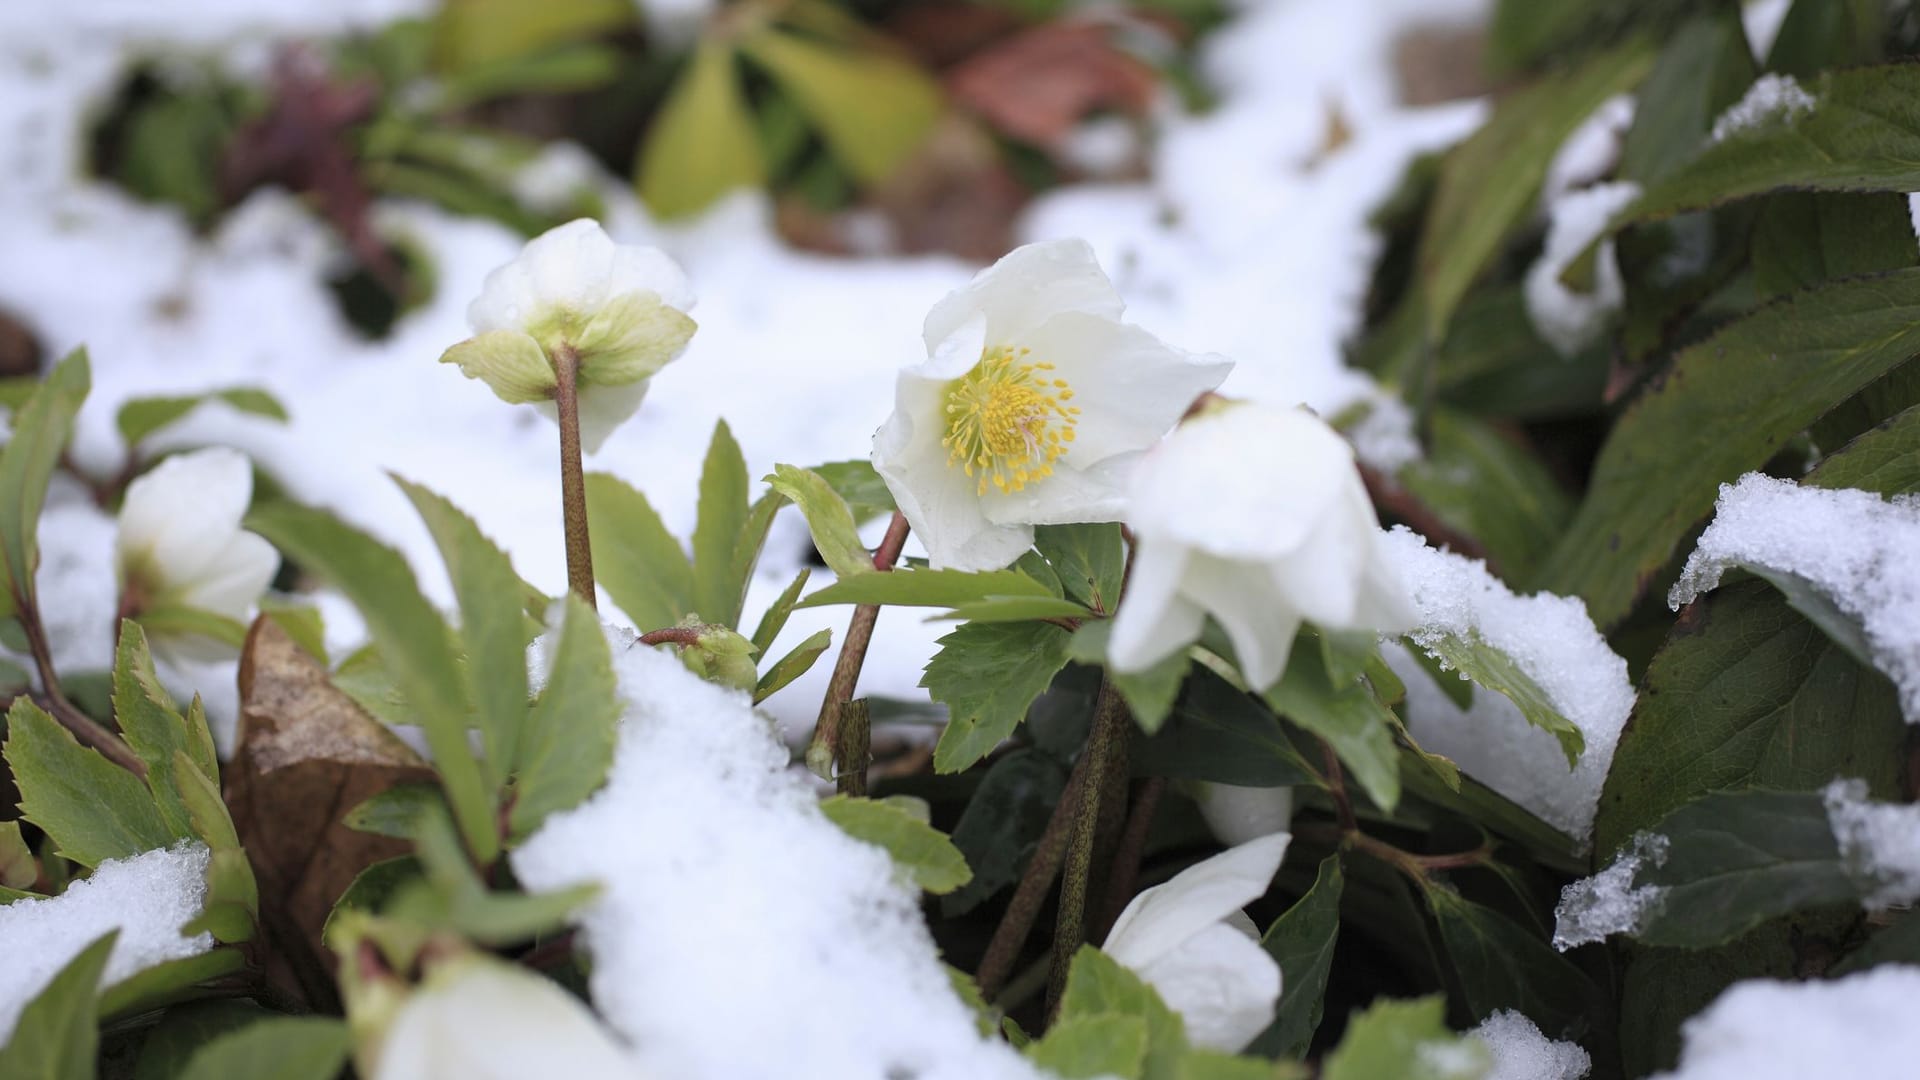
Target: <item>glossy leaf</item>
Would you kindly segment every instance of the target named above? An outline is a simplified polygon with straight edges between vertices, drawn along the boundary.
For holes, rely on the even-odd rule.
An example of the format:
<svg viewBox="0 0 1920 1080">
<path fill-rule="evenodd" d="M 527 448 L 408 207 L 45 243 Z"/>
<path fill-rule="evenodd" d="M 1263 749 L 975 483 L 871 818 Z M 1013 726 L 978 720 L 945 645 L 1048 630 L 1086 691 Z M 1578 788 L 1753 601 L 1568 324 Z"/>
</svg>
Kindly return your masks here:
<svg viewBox="0 0 1920 1080">
<path fill-rule="evenodd" d="M 1282 969 L 1282 995 L 1274 1021 L 1248 1049 L 1270 1057 L 1303 1058 L 1322 1017 L 1325 992 L 1340 931 L 1340 906 L 1345 880 L 1338 852 L 1321 861 L 1313 886 L 1266 930 L 1261 943 Z"/>
</svg>

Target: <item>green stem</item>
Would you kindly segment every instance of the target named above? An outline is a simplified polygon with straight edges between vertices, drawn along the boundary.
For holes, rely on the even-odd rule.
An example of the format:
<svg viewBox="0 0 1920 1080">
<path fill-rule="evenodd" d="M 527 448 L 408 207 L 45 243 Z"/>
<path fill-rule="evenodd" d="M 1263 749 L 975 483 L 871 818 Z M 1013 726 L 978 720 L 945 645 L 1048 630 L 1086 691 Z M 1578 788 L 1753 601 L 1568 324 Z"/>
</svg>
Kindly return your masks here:
<svg viewBox="0 0 1920 1080">
<path fill-rule="evenodd" d="M 578 380 L 579 356 L 571 347 L 562 345 L 553 356 L 557 383 L 554 396 L 560 435 L 561 490 L 569 588 L 591 607 L 597 607 L 588 524 L 579 417 Z"/>
<path fill-rule="evenodd" d="M 997 926 L 976 972 L 976 981 L 984 997 L 993 1000 L 1019 957 L 1064 859 L 1074 811 L 1090 773 L 1090 758 L 1084 754 L 1072 771 L 1001 920 Z"/>
<path fill-rule="evenodd" d="M 1088 770 L 1076 807 L 1066 851 L 1048 987 L 1047 1006 L 1049 1016 L 1057 1009 L 1075 953 L 1084 941 L 1089 883 L 1102 814 L 1103 793 L 1115 755 L 1123 751 L 1130 715 L 1124 702 L 1110 680 L 1102 683 L 1086 750 Z"/>
</svg>

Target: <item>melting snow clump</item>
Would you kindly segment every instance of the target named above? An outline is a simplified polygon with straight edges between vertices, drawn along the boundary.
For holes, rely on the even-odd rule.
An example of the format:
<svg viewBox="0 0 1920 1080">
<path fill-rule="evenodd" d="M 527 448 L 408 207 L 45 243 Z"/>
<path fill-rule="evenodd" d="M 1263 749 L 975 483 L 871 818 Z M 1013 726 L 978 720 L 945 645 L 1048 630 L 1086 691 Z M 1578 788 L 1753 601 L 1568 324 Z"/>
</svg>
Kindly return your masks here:
<svg viewBox="0 0 1920 1080">
<path fill-rule="evenodd" d="M 210 933 L 184 937 L 180 927 L 201 914 L 209 852 L 203 845 L 185 842 L 174 847 L 150 851 L 128 859 L 103 861 L 88 878 L 74 882 L 61 894 L 47 899 L 23 899 L 0 907 L 0 956 L 6 957 L 7 977 L 0 981 L 0 1045 L 8 1040 L 23 1008 L 85 947 L 112 929 L 121 931 L 103 974 L 103 986 L 111 986 L 157 964 L 205 953 L 214 945 Z"/>
<path fill-rule="evenodd" d="M 1525 1016 L 1513 1010 L 1502 1010 L 1494 1013 L 1468 1034 L 1488 1047 L 1493 1065 L 1482 1080 L 1584 1080 L 1591 1068 L 1591 1059 L 1585 1050 L 1573 1043 L 1550 1040 Z"/>
<path fill-rule="evenodd" d="M 1634 838 L 1632 846 L 1608 867 L 1592 877 L 1577 880 L 1565 886 L 1555 910 L 1556 925 L 1553 940 L 1554 947 L 1562 952 L 1580 945 L 1602 941 L 1612 934 L 1636 932 L 1659 906 L 1664 890 L 1657 886 L 1633 887 L 1635 877 L 1644 865 L 1659 866 L 1665 859 L 1669 844 L 1667 837 L 1643 832 Z"/>
<path fill-rule="evenodd" d="M 1869 908 L 1879 910 L 1920 900 L 1920 805 L 1871 803 L 1863 780 L 1844 779 L 1831 782 L 1824 793 L 1829 822 L 1842 856 L 1851 871 L 1873 886 L 1863 903 Z"/>
<path fill-rule="evenodd" d="M 1572 356 L 1598 338 L 1610 316 L 1624 302 L 1624 287 L 1612 239 L 1602 241 L 1594 256 L 1592 292 L 1575 292 L 1560 280 L 1563 273 L 1605 230 L 1612 217 L 1639 197 L 1640 185 L 1629 182 L 1596 185 L 1564 194 L 1551 204 L 1549 228 L 1542 254 L 1529 269 L 1523 292 L 1534 329 L 1562 356 Z"/>
<path fill-rule="evenodd" d="M 631 1042 L 644 1075 L 684 1077 L 774 1076 L 1039 1077 L 1007 1044 L 981 1035 L 973 1014 L 957 995 L 921 917 L 918 894 L 881 850 L 848 837 L 824 816 L 768 720 L 752 710 L 746 696 L 699 680 L 670 655 L 618 639 L 612 641 L 625 710 L 616 756 L 606 786 L 583 806 L 555 816 L 513 856 L 514 869 L 528 889 L 551 890 L 590 880 L 604 889 L 578 916 L 584 945 L 593 957 L 592 994 L 597 1009 Z"/>
<path fill-rule="evenodd" d="M 1710 139 L 1716 144 L 1736 134 L 1774 123 L 1783 123 L 1813 109 L 1817 103 L 1815 98 L 1800 87 L 1796 80 L 1788 75 L 1768 73 L 1756 80 L 1741 99 L 1715 120 Z"/>
<path fill-rule="evenodd" d="M 1713 523 L 1704 533 L 1668 598 L 1674 609 L 1718 585 L 1724 571 L 1732 565 L 1794 577 L 1812 585 L 1860 627 L 1873 663 L 1899 688 L 1903 712 L 1909 723 L 1920 723 L 1920 558 L 1920 499 L 1903 495 L 1888 501 L 1869 491 L 1810 488 L 1754 473 L 1731 485 L 1722 485 Z"/>
<path fill-rule="evenodd" d="M 1581 601 L 1549 594 L 1515 595 L 1477 560 L 1430 548 L 1418 534 L 1396 526 L 1383 544 L 1413 599 L 1421 623 L 1409 636 L 1428 650 L 1447 638 L 1476 639 L 1509 657 L 1543 691 L 1552 707 L 1582 731 L 1586 749 L 1570 774 L 1558 739 L 1526 721 L 1516 706 L 1496 692 L 1476 687 L 1471 710 L 1459 710 L 1412 659 L 1396 648 L 1384 651 L 1408 687 L 1408 725 L 1423 745 L 1456 761 L 1465 771 L 1584 844 L 1590 831 L 1604 779 L 1635 698 L 1625 661 L 1612 651 L 1594 626 Z"/>
<path fill-rule="evenodd" d="M 1635 113 L 1635 100 L 1631 95 L 1620 94 L 1606 100 L 1564 140 L 1551 162 L 1542 189 L 1541 204 L 1551 207 L 1570 191 L 1592 184 L 1606 177 L 1617 164 L 1626 132 L 1631 128 Z"/>
<path fill-rule="evenodd" d="M 1798 982 L 1751 980 L 1737 983 L 1682 1027 L 1683 1044 L 1677 1070 L 1657 1075 L 1653 1080 L 1804 1080 L 1811 1077 L 1847 1076 L 1851 1080 L 1897 1080 L 1913 1076 L 1914 1062 L 1920 1059 L 1920 1026 L 1913 1022 L 1914 1002 L 1920 999 L 1920 967 L 1885 965 L 1838 980 Z"/>
</svg>

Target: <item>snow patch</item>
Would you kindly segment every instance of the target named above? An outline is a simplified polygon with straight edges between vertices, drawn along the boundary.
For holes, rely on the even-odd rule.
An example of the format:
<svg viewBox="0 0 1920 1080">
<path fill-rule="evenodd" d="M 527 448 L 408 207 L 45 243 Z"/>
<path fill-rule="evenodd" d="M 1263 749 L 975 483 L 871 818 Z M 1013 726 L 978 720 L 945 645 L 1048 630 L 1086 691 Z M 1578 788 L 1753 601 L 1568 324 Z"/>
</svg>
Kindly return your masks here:
<svg viewBox="0 0 1920 1080">
<path fill-rule="evenodd" d="M 1492 1061 L 1491 1068 L 1481 1080 L 1584 1080 L 1591 1068 L 1591 1059 L 1585 1050 L 1573 1043 L 1550 1040 L 1524 1015 L 1511 1009 L 1494 1012 L 1468 1035 L 1488 1047 Z"/>
<path fill-rule="evenodd" d="M 0 907 L 0 956 L 6 957 L 7 978 L 0 981 L 0 1046 L 10 1037 L 22 1009 L 85 947 L 110 930 L 120 931 L 102 977 L 102 986 L 111 986 L 155 965 L 208 952 L 214 945 L 210 933 L 184 937 L 180 927 L 201 914 L 209 852 L 203 845 L 185 842 L 168 849 L 157 849 L 127 859 L 103 861 L 88 878 L 72 882 L 62 894 L 44 899 L 24 899 Z"/>
<path fill-rule="evenodd" d="M 1920 1026 L 1913 1022 L 1914 1002 L 1920 999 L 1920 967 L 1885 965 L 1837 980 L 1797 982 L 1750 980 L 1736 983 L 1682 1027 L 1683 1044 L 1677 1069 L 1652 1080 L 1804 1080 L 1809 1077 L 1845 1076 L 1852 1080 L 1902 1080 L 1913 1075 L 1914 1062 L 1920 1059 Z"/>
<path fill-rule="evenodd" d="M 1523 294 L 1534 329 L 1563 357 L 1571 357 L 1595 341 L 1605 329 L 1610 317 L 1624 302 L 1624 287 L 1612 238 L 1599 242 L 1593 261 L 1593 290 L 1589 293 L 1575 292 L 1561 280 L 1563 274 L 1605 231 L 1613 216 L 1636 200 L 1642 189 L 1632 182 L 1602 184 L 1565 193 L 1549 205 L 1550 220 L 1543 250 L 1526 275 Z"/>
<path fill-rule="evenodd" d="M 1830 826 L 1848 869 L 1873 888 L 1862 902 L 1869 909 L 1879 911 L 1920 900 L 1920 805 L 1870 803 L 1865 782 L 1857 779 L 1834 780 L 1823 792 Z"/>
<path fill-rule="evenodd" d="M 1571 191 L 1596 183 L 1610 175 L 1618 162 L 1626 132 L 1631 128 L 1635 112 L 1635 100 L 1631 95 L 1620 94 L 1606 100 L 1564 140 L 1551 161 L 1542 187 L 1541 204 L 1550 208 Z"/>
<path fill-rule="evenodd" d="M 1818 102 L 1790 75 L 1768 73 L 1759 77 L 1740 100 L 1731 106 L 1716 119 L 1711 132 L 1711 141 L 1717 143 L 1739 134 L 1764 127 L 1787 122 L 1813 109 Z"/>
<path fill-rule="evenodd" d="M 1737 566 L 1793 575 L 1812 585 L 1861 627 L 1874 664 L 1896 684 L 1907 722 L 1920 724 L 1920 559 L 1920 499 L 1906 494 L 1889 500 L 1867 491 L 1807 487 L 1752 472 L 1733 485 L 1722 484 L 1712 524 L 1705 531 L 1668 598 L 1675 609 L 1717 586 L 1727 568 Z"/>
<path fill-rule="evenodd" d="M 545 891 L 597 880 L 604 890 L 578 919 L 584 944 L 594 958 L 591 984 L 596 1007 L 632 1044 L 645 1074 L 682 1077 L 773 1076 L 1034 1077 L 1040 1075 L 1004 1043 L 980 1034 L 970 1009 L 956 995 L 920 915 L 918 894 L 879 849 L 851 839 L 823 816 L 804 780 L 787 768 L 788 752 L 745 696 L 701 681 L 668 654 L 613 639 L 625 716 L 608 784 L 583 806 L 554 817 L 512 857 L 515 871 L 528 888 Z"/>
<path fill-rule="evenodd" d="M 1402 526 L 1389 531 L 1382 546 L 1408 588 L 1421 620 L 1410 639 L 1426 648 L 1446 637 L 1476 638 L 1506 655 L 1541 688 L 1553 708 L 1583 732 L 1586 749 L 1572 772 L 1556 737 L 1526 722 L 1516 706 L 1500 694 L 1476 686 L 1471 709 L 1460 711 L 1410 655 L 1390 646 L 1384 653 L 1408 687 L 1408 726 L 1424 747 L 1450 758 L 1475 777 L 1584 844 L 1590 832 L 1602 785 L 1635 698 L 1625 661 L 1609 648 L 1579 600 L 1550 594 L 1516 595 L 1488 571 L 1484 562 L 1428 547 L 1423 538 Z"/>
<path fill-rule="evenodd" d="M 1554 947 L 1561 951 L 1603 940 L 1616 933 L 1636 933 L 1661 904 L 1665 890 L 1657 886 L 1634 887 L 1633 882 L 1643 866 L 1663 864 L 1670 844 L 1665 836 L 1644 832 L 1635 836 L 1630 847 L 1619 855 L 1611 865 L 1592 877 L 1576 880 L 1564 887 L 1555 911 Z"/>
</svg>

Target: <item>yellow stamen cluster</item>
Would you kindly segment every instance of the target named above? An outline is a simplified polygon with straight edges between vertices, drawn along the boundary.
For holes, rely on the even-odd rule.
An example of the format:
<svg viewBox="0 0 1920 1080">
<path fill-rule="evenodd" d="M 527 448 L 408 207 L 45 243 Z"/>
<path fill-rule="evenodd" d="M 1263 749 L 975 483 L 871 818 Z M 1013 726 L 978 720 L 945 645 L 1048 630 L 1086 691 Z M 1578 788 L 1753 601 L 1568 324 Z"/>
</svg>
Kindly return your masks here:
<svg viewBox="0 0 1920 1080">
<path fill-rule="evenodd" d="M 1075 395 L 1066 380 L 1049 376 L 1054 364 L 1028 361 L 1029 349 L 997 347 L 987 349 L 973 369 L 948 386 L 945 408 L 947 419 L 942 445 L 949 450 L 948 464 L 978 479 L 976 493 L 1021 491 L 1029 484 L 1052 474 L 1055 462 L 1074 440 L 1079 408 L 1066 404 Z"/>
</svg>

